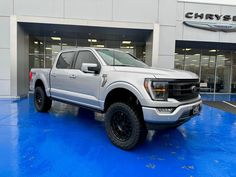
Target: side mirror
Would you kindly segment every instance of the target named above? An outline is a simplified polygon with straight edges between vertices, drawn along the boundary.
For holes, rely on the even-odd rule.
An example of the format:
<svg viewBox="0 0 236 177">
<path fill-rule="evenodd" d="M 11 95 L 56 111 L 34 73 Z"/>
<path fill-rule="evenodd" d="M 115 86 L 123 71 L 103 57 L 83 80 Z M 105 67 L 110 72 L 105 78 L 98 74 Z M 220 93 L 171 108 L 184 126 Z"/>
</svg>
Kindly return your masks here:
<svg viewBox="0 0 236 177">
<path fill-rule="evenodd" d="M 100 70 L 100 68 L 97 64 L 93 63 L 82 63 L 82 65 L 81 69 L 84 73 L 88 73 L 99 74 Z"/>
</svg>

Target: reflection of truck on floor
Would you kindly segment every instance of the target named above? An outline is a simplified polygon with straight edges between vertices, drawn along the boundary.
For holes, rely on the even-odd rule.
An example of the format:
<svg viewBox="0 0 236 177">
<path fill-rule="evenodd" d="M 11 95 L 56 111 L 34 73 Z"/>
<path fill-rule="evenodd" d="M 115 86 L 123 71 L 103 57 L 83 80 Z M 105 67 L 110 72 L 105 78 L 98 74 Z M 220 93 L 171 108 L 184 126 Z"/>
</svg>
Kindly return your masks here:
<svg viewBox="0 0 236 177">
<path fill-rule="evenodd" d="M 36 110 L 40 112 L 47 112 L 51 106 L 52 100 L 57 100 L 93 109 L 100 112 L 105 113 L 105 125 L 107 133 L 112 143 L 121 148 L 126 149 L 131 149 L 144 140 L 147 134 L 147 129 L 172 128 L 179 126 L 200 112 L 201 100 L 199 93 L 199 81 L 198 76 L 193 73 L 179 70 L 161 69 L 154 69 L 139 61 L 131 55 L 117 50 L 107 49 L 83 48 L 78 48 L 60 52 L 55 61 L 52 69 L 32 69 L 30 73 L 30 87 L 34 92 L 34 102 Z"/>
</svg>

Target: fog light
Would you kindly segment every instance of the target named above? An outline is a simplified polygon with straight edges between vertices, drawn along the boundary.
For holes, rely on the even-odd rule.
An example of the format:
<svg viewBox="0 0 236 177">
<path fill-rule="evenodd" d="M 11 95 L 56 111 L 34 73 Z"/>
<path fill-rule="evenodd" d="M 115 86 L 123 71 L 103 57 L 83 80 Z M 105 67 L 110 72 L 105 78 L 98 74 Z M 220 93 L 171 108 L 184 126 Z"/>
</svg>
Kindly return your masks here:
<svg viewBox="0 0 236 177">
<path fill-rule="evenodd" d="M 173 112 L 175 108 L 157 108 L 157 110 L 161 113 L 172 113 Z"/>
</svg>

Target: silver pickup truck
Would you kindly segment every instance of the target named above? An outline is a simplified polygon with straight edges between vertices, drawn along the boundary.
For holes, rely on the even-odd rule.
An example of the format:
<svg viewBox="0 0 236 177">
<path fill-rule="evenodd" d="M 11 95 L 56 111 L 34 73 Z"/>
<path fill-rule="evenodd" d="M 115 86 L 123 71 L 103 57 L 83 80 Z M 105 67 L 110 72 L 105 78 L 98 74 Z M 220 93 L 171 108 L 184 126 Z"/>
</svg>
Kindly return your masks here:
<svg viewBox="0 0 236 177">
<path fill-rule="evenodd" d="M 51 108 L 52 100 L 61 101 L 77 105 L 95 110 L 105 114 L 105 125 L 106 131 L 112 143 L 120 148 L 128 150 L 133 148 L 145 139 L 149 128 L 150 129 L 175 128 L 187 121 L 195 115 L 199 114 L 202 102 L 199 93 L 199 79 L 197 75 L 193 73 L 179 70 L 161 69 L 151 68 L 131 55 L 117 50 L 101 48 L 77 48 L 59 52 L 51 69 L 32 69 L 30 73 L 30 88 L 34 93 L 34 102 L 36 110 L 40 112 L 47 112 Z"/>
</svg>

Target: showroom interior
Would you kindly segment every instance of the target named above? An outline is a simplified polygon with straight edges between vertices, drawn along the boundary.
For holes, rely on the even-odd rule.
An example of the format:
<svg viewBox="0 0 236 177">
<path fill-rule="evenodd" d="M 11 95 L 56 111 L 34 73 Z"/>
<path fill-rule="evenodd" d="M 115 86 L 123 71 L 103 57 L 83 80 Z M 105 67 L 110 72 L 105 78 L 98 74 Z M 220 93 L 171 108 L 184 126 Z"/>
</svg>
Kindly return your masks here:
<svg viewBox="0 0 236 177">
<path fill-rule="evenodd" d="M 236 139 L 236 3 L 196 0 L 71 0 L 0 0 L 0 130 L 0 176 L 7 177 L 29 176 L 116 177 L 172 176 L 180 177 L 215 176 L 236 177 L 235 165 Z M 47 113 L 37 112 L 34 106 L 34 95 L 30 89 L 30 70 L 33 68 L 50 69 L 60 51 L 80 47 L 88 47 L 116 49 L 132 55 L 141 61 L 154 68 L 162 68 L 169 72 L 173 69 L 193 72 L 199 76 L 199 90 L 203 104 L 200 113 L 179 127 L 155 131 L 149 130 L 144 143 L 129 151 L 122 150 L 112 144 L 106 134 L 104 122 L 105 114 L 69 104 L 53 101 L 51 110 Z"/>
</svg>

